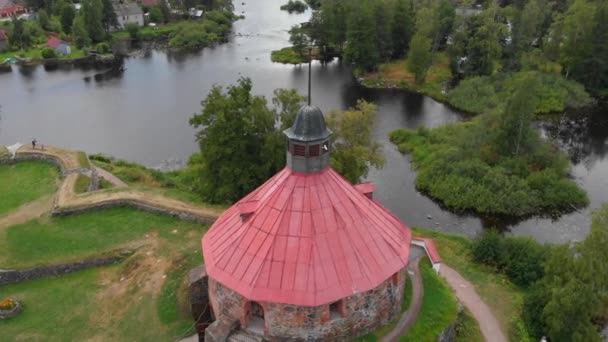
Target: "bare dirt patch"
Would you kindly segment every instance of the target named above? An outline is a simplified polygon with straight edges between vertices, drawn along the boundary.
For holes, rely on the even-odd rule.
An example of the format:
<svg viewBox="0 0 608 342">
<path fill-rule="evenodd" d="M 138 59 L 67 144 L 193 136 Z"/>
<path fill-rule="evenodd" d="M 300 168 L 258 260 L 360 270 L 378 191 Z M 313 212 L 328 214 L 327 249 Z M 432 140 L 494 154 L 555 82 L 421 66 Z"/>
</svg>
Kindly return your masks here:
<svg viewBox="0 0 608 342">
<path fill-rule="evenodd" d="M 125 261 L 118 271 L 114 269 L 100 270 L 99 285 L 104 288 L 95 296 L 98 302 L 97 309 L 91 317 L 91 323 L 100 327 L 110 327 L 113 323 L 123 319 L 129 308 L 140 301 L 145 297 L 151 296 L 154 298 L 158 296 L 161 290 L 171 263 L 170 259 L 159 254 L 161 241 L 156 233 L 148 233 L 143 240 L 136 242 L 142 246 L 135 254 Z M 96 336 L 90 341 L 101 340 L 105 340 L 104 336 Z"/>
<path fill-rule="evenodd" d="M 0 231 L 11 226 L 21 224 L 40 217 L 50 212 L 53 206 L 53 195 L 47 195 L 37 200 L 23 205 L 5 216 L 0 218 Z"/>
</svg>

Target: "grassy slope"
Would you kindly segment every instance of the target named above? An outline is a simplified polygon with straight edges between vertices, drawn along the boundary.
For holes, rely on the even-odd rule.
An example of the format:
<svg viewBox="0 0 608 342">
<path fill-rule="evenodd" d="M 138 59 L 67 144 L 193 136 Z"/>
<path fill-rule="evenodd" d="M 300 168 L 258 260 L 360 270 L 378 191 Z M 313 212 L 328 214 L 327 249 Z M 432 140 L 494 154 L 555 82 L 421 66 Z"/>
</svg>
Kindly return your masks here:
<svg viewBox="0 0 608 342">
<path fill-rule="evenodd" d="M 59 176 L 59 172 L 55 167 L 50 164 L 39 162 L 23 162 L 12 165 L 0 165 L 0 215 L 5 214 L 14 209 L 24 204 L 35 200 L 44 195 L 52 194 L 57 189 L 56 182 Z"/>
<path fill-rule="evenodd" d="M 523 328 L 523 324 L 520 316 L 523 303 L 523 291 L 514 285 L 503 275 L 495 273 L 491 268 L 473 262 L 470 249 L 471 240 L 461 236 L 418 228 L 414 228 L 414 234 L 433 238 L 442 257 L 443 262 L 456 270 L 465 278 L 475 285 L 476 291 L 491 309 L 510 339 L 516 341 L 525 341 L 527 335 Z"/>
<path fill-rule="evenodd" d="M 380 65 L 377 72 L 370 73 L 363 75 L 364 80 L 363 84 L 369 87 L 376 88 L 396 87 L 408 89 L 419 92 L 439 100 L 445 100 L 445 95 L 442 94 L 442 83 L 449 80 L 452 77 L 449 65 L 449 59 L 445 53 L 436 53 L 434 61 L 427 74 L 425 82 L 421 84 L 415 84 L 415 75 L 408 71 L 407 66 L 407 59 L 403 59 L 394 61 Z"/>
<path fill-rule="evenodd" d="M 77 260 L 113 250 L 127 243 L 142 239 L 146 233 L 157 232 L 160 238 L 170 245 L 188 243 L 190 239 L 183 237 L 189 233 L 197 237 L 193 240 L 198 240 L 204 229 L 201 225 L 177 220 L 169 217 L 147 213 L 126 208 L 117 208 L 104 211 L 71 216 L 53 218 L 46 220 L 32 221 L 25 224 L 10 227 L 0 233 L 0 250 L 5 251 L 0 256 L 0 265 L 16 268 L 52 263 L 69 260 Z M 191 246 L 198 249 L 198 241 Z M 177 228 L 178 234 L 172 233 Z"/>
<path fill-rule="evenodd" d="M 440 334 L 451 324 L 456 320 L 458 313 L 456 298 L 447 284 L 432 269 L 429 262 L 421 262 L 420 269 L 423 277 L 424 289 L 424 295 L 422 307 L 417 320 L 411 328 L 406 336 L 402 337 L 399 341 L 426 342 L 430 342 L 435 341 Z"/>
<path fill-rule="evenodd" d="M 45 337 L 44 341 L 83 340 L 97 335 L 102 340 L 128 341 L 139 340 L 173 340 L 187 333 L 191 333 L 192 319 L 189 315 L 186 300 L 186 285 L 184 281 L 189 270 L 202 262 L 199 240 L 206 228 L 202 225 L 180 221 L 169 217 L 142 212 L 126 208 L 116 208 L 82 215 L 45 219 L 9 228 L 0 234 L 0 250 L 7 251 L 0 256 L 0 268 L 21 267 L 73 260 L 102 253 L 131 243 L 135 246 L 144 246 L 142 251 L 119 265 L 81 272 L 53 279 L 43 279 L 2 287 L 2 297 L 13 297 L 25 303 L 26 313 L 12 320 L 0 322 L 2 335 L 35 339 Z M 168 266 L 166 273 L 158 274 L 157 265 Z M 151 239 L 157 241 L 155 249 L 145 249 L 150 243 Z M 150 280 L 156 271 L 156 282 Z"/>
</svg>

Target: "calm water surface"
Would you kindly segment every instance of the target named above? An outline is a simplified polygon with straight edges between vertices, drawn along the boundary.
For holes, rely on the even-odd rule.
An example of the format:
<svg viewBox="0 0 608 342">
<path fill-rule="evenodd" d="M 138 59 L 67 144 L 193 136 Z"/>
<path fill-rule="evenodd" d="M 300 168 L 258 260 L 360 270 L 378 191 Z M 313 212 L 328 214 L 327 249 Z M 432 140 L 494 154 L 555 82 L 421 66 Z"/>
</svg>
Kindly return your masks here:
<svg viewBox="0 0 608 342">
<path fill-rule="evenodd" d="M 174 166 L 186 160 L 197 148 L 194 138 L 194 131 L 188 124 L 189 117 L 200 109 L 200 103 L 213 84 L 230 85 L 243 75 L 253 79 L 255 93 L 269 97 L 275 88 L 295 88 L 305 94 L 307 78 L 306 68 L 270 63 L 269 52 L 288 45 L 288 29 L 293 25 L 307 20 L 310 14 L 290 15 L 279 10 L 277 1 L 262 0 L 235 6 L 238 14 L 243 13 L 247 18 L 234 24 L 235 37 L 228 43 L 189 56 L 156 51 L 125 60 L 126 72 L 118 73 L 108 70 L 60 70 L 48 71 L 41 67 L 25 69 L 14 68 L 12 73 L 0 74 L 0 104 L 2 108 L 0 131 L 0 144 L 28 142 L 33 136 L 43 143 L 85 150 L 90 153 L 100 152 L 154 167 Z M 376 102 L 380 108 L 375 132 L 376 138 L 384 143 L 387 162 L 383 169 L 370 172 L 369 179 L 377 183 L 376 198 L 392 210 L 410 226 L 423 226 L 473 236 L 486 226 L 497 224 L 477 217 L 450 213 L 416 191 L 414 185 L 415 175 L 406 156 L 401 155 L 387 140 L 387 132 L 400 127 L 432 127 L 465 119 L 462 115 L 429 98 L 398 90 L 369 90 L 358 87 L 347 66 L 334 63 L 313 65 L 313 102 L 325 111 L 351 107 L 359 97 Z M 574 119 L 565 119 L 558 123 L 541 123 L 540 128 L 547 136 L 557 139 L 574 159 L 573 177 L 590 193 L 591 205 L 589 209 L 563 216 L 557 220 L 535 218 L 519 222 L 499 222 L 504 229 L 516 235 L 528 235 L 544 242 L 559 242 L 582 239 L 588 232 L 590 209 L 608 201 L 608 127 L 605 110 Z"/>
</svg>

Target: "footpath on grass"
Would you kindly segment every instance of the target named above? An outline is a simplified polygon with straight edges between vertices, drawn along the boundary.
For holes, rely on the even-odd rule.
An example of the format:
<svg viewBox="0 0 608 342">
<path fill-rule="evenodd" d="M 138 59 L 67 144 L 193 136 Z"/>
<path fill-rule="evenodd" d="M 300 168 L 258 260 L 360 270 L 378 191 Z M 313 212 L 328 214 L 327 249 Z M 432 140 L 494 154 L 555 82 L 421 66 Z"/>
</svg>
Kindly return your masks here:
<svg viewBox="0 0 608 342">
<path fill-rule="evenodd" d="M 506 336 L 501 329 L 500 325 L 491 310 L 479 296 L 470 282 L 465 279 L 457 272 L 448 266 L 444 264 L 440 268 L 440 273 L 452 288 L 460 302 L 467 307 L 479 324 L 480 329 L 485 340 L 495 342 L 508 342 Z"/>
<path fill-rule="evenodd" d="M 44 150 L 38 148 L 34 149 L 29 146 L 23 146 L 18 149 L 14 159 L 7 157 L 0 159 L 0 162 L 8 163 L 25 160 L 37 160 L 50 162 L 60 167 L 64 177 L 54 198 L 51 213 L 53 215 L 57 215 L 86 212 L 105 208 L 121 206 L 130 206 L 147 211 L 165 214 L 186 220 L 204 223 L 210 223 L 219 217 L 223 210 L 205 207 L 158 195 L 125 188 L 126 184 L 107 172 L 99 172 L 89 161 L 87 156 L 82 152 L 68 150 L 50 146 L 45 146 Z M 77 180 L 80 174 L 94 178 L 100 176 L 118 186 L 114 189 L 101 190 L 77 194 L 75 190 Z"/>
</svg>

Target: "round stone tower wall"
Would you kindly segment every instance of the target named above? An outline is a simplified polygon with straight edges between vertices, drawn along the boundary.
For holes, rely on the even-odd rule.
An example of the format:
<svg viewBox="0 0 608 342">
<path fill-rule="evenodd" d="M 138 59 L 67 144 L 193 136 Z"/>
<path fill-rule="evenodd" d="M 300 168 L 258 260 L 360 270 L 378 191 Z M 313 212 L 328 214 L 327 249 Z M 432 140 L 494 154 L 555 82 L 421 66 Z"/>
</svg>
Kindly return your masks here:
<svg viewBox="0 0 608 342">
<path fill-rule="evenodd" d="M 348 341 L 355 337 L 364 335 L 395 320 L 399 315 L 404 294 L 407 272 L 405 268 L 372 290 L 355 294 L 351 296 L 332 303 L 315 307 L 308 307 L 286 304 L 269 303 L 265 302 L 256 303 L 249 300 L 209 277 L 209 293 L 211 305 L 216 316 L 216 322 L 208 328 L 208 337 L 212 340 L 224 338 L 228 336 L 232 330 L 237 329 L 248 331 L 254 331 L 268 341 Z M 263 321 L 260 320 L 259 306 L 263 311 Z M 257 331 L 254 327 L 257 323 Z"/>
</svg>

